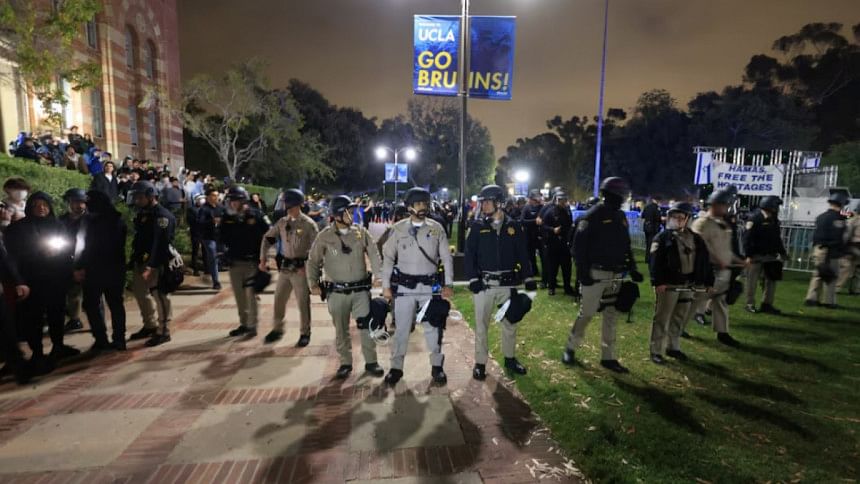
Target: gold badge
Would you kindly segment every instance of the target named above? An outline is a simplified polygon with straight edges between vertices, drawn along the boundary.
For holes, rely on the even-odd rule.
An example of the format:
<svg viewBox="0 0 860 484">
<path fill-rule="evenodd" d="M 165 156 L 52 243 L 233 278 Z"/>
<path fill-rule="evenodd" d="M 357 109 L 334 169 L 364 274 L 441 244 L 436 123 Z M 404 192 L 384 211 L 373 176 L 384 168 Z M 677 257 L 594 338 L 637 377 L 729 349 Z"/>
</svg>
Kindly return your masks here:
<svg viewBox="0 0 860 484">
<path fill-rule="evenodd" d="M 169 223 L 169 220 L 165 217 L 161 217 L 157 219 L 158 226 L 163 229 L 168 227 Z"/>
<path fill-rule="evenodd" d="M 508 227 L 507 232 L 510 236 L 514 236 L 516 234 L 516 230 L 512 227 Z"/>
<path fill-rule="evenodd" d="M 296 232 L 298 234 L 300 234 L 304 231 L 301 229 L 297 229 Z"/>
</svg>

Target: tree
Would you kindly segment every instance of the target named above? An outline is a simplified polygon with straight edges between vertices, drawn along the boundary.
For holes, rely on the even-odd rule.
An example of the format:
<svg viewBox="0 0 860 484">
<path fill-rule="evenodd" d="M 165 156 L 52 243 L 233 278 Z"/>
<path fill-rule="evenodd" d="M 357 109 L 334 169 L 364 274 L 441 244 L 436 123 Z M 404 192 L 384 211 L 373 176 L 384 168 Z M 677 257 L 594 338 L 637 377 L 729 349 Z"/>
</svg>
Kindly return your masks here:
<svg viewBox="0 0 860 484">
<path fill-rule="evenodd" d="M 831 144 L 860 139 L 860 105 L 857 95 L 860 90 L 860 23 L 852 27 L 853 39 L 842 34 L 843 25 L 839 23 L 812 23 L 804 26 L 796 33 L 778 38 L 773 45 L 776 56 L 760 55 L 753 56 L 746 67 L 744 78 L 747 85 L 762 88 L 776 88 L 784 94 L 796 97 L 814 113 L 819 130 L 811 146 L 825 151 Z"/>
<path fill-rule="evenodd" d="M 348 191 L 355 189 L 366 190 L 376 186 L 382 176 L 382 167 L 375 161 L 373 149 L 377 130 L 375 119 L 365 117 L 361 111 L 351 108 L 339 108 L 333 105 L 320 93 L 307 84 L 296 79 L 291 79 L 287 89 L 295 102 L 298 110 L 304 120 L 301 133 L 315 139 L 326 148 L 321 163 L 330 169 L 331 176 L 321 177 L 312 172 L 309 181 L 320 187 Z"/>
<path fill-rule="evenodd" d="M 839 185 L 848 187 L 856 200 L 860 194 L 860 142 L 850 142 L 833 146 L 825 158 L 829 164 L 838 166 L 839 172 L 838 177 Z"/>
<path fill-rule="evenodd" d="M 67 81 L 72 89 L 79 90 L 97 85 L 101 79 L 100 63 L 96 60 L 86 61 L 79 60 L 74 54 L 73 41 L 81 35 L 81 27 L 88 21 L 92 21 L 101 8 L 101 2 L 97 0 L 55 0 L 52 8 L 45 8 L 44 3 L 31 0 L 3 0 L 0 5 L 0 57 L 16 64 L 28 93 L 33 96 L 41 103 L 48 125 L 59 126 L 61 118 L 61 106 L 68 104 L 60 79 Z"/>
<path fill-rule="evenodd" d="M 263 77 L 264 64 L 254 59 L 229 69 L 219 79 L 199 74 L 185 84 L 179 104 L 174 106 L 166 96 L 158 95 L 158 99 L 148 96 L 143 105 L 151 108 L 153 103 L 160 103 L 181 120 L 184 127 L 195 136 L 204 140 L 215 152 L 231 178 L 236 179 L 242 169 L 246 169 L 250 161 L 264 157 L 268 149 L 283 150 L 285 142 L 303 139 L 298 134 L 302 124 L 302 119 L 291 97 L 281 92 L 268 90 Z"/>
</svg>

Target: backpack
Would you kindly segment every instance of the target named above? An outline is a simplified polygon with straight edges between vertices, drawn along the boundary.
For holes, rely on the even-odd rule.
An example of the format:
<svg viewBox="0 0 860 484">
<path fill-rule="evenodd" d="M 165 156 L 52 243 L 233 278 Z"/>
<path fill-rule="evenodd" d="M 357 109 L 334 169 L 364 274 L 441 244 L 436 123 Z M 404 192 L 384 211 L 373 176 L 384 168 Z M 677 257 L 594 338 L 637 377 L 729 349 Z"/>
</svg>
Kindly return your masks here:
<svg viewBox="0 0 860 484">
<path fill-rule="evenodd" d="M 168 245 L 169 258 L 162 270 L 158 285 L 160 291 L 167 294 L 175 292 L 181 286 L 184 281 L 184 264 L 181 254 L 172 245 Z"/>
</svg>

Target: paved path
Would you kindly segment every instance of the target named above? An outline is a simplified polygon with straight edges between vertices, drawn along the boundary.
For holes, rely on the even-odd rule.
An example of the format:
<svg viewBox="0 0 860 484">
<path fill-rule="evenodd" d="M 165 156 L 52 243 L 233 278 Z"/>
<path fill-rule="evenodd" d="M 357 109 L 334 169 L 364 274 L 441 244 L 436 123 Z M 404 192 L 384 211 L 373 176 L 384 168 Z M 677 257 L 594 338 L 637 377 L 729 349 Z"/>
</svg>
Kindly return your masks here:
<svg viewBox="0 0 860 484">
<path fill-rule="evenodd" d="M 444 344 L 449 382 L 444 388 L 432 385 L 422 334 L 412 333 L 404 378 L 394 390 L 360 372 L 343 382 L 332 379 L 338 364 L 333 345 L 334 333 L 324 303 L 314 299 L 311 346 L 297 350 L 297 307 L 287 308 L 288 328 L 284 341 L 270 347 L 261 342 L 272 317 L 272 294 L 262 294 L 261 334 L 255 341 L 241 342 L 225 336 L 237 319 L 230 289 L 218 293 L 174 294 L 173 342 L 150 350 L 137 341 L 127 351 L 72 362 L 38 382 L 21 388 L 8 381 L 0 386 L 0 482 L 98 483 L 102 482 L 169 483 L 275 482 L 508 483 L 576 479 L 561 475 L 568 461 L 558 454 L 554 442 L 494 363 L 484 383 L 470 379 L 474 337 L 463 321 L 450 321 Z M 134 303 L 129 303 L 129 334 L 140 327 L 140 316 Z M 83 349 L 93 342 L 87 333 L 71 335 L 67 342 Z M 379 348 L 380 364 L 388 368 L 389 349 Z M 354 344 L 355 368 L 363 368 L 360 349 Z"/>
</svg>

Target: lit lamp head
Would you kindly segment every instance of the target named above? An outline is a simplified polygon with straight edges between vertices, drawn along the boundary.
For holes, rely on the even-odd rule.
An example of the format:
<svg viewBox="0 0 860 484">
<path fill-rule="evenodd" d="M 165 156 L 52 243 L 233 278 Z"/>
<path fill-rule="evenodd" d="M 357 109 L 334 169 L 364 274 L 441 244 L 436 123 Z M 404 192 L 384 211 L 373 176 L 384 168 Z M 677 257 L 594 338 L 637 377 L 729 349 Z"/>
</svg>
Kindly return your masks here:
<svg viewBox="0 0 860 484">
<path fill-rule="evenodd" d="M 375 149 L 375 154 L 378 160 L 384 160 L 388 158 L 388 152 L 387 148 L 380 146 Z"/>
<path fill-rule="evenodd" d="M 414 161 L 417 157 L 417 151 L 413 148 L 409 147 L 411 148 L 406 148 L 404 151 L 404 158 L 408 161 Z"/>
</svg>

